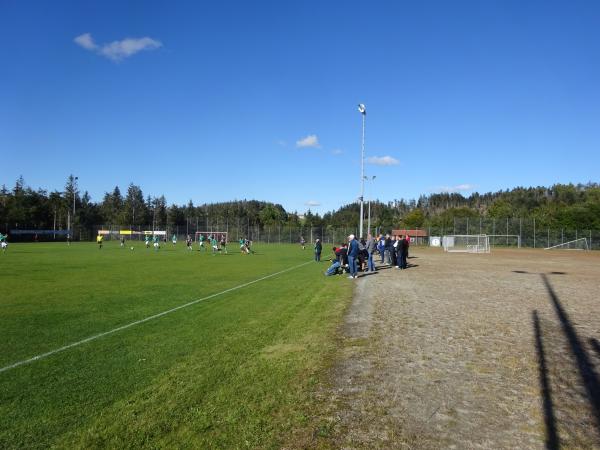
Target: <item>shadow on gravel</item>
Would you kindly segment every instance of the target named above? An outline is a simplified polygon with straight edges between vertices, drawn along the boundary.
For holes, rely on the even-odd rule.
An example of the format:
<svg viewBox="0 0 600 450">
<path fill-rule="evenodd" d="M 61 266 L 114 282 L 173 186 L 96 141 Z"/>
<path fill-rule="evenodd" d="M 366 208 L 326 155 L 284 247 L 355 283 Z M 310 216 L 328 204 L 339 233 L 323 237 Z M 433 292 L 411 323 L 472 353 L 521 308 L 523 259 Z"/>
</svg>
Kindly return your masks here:
<svg viewBox="0 0 600 450">
<path fill-rule="evenodd" d="M 368 276 L 374 275 L 377 274 L 377 271 L 373 272 L 359 272 L 358 278 L 362 278 Z"/>
<path fill-rule="evenodd" d="M 590 338 L 589 342 L 592 347 L 597 354 L 597 355 L 600 359 L 600 343 L 597 339 L 593 338 Z"/>
<path fill-rule="evenodd" d="M 596 428 L 600 433 L 600 380 L 586 351 L 581 340 L 561 302 L 545 274 L 541 274 L 542 279 L 546 287 L 549 296 L 560 322 L 564 334 L 567 340 L 571 352 L 575 359 L 580 378 L 583 383 L 587 397 L 592 409 L 596 424 Z"/>
<path fill-rule="evenodd" d="M 532 318 L 535 335 L 536 350 L 538 359 L 539 371 L 539 378 L 540 386 L 543 402 L 544 417 L 546 428 L 546 449 L 558 449 L 560 445 L 556 427 L 556 421 L 552 399 L 552 395 L 543 343 L 541 328 L 537 310 L 532 311 Z"/>
</svg>

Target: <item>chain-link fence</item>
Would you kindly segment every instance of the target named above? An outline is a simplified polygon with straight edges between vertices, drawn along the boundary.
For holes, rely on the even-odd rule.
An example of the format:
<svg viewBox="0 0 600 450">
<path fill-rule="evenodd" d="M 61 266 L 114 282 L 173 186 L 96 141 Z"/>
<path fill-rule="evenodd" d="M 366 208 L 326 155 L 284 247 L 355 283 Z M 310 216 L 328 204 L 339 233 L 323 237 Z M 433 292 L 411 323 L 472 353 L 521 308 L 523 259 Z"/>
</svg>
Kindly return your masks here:
<svg viewBox="0 0 600 450">
<path fill-rule="evenodd" d="M 351 227 L 323 227 L 301 226 L 267 225 L 238 224 L 228 225 L 230 223 L 216 224 L 205 226 L 193 224 L 167 227 L 165 228 L 155 227 L 154 230 L 166 232 L 165 237 L 169 241 L 174 234 L 178 240 L 183 240 L 189 235 L 195 240 L 197 233 L 209 234 L 227 231 L 228 241 L 237 241 L 242 238 L 250 239 L 255 242 L 280 244 L 299 243 L 302 237 L 307 243 L 313 243 L 318 238 L 325 244 L 338 244 L 346 240 L 349 234 L 358 234 L 357 230 Z M 119 239 L 122 231 L 126 231 L 126 239 L 143 240 L 145 235 L 153 230 L 152 226 L 123 227 L 112 225 L 99 225 L 96 229 L 106 231 L 105 240 Z"/>
<path fill-rule="evenodd" d="M 490 245 L 495 246 L 518 246 L 534 248 L 545 248 L 561 244 L 582 238 L 586 238 L 590 249 L 600 249 L 600 230 L 581 229 L 576 227 L 560 228 L 541 225 L 534 219 L 524 219 L 462 218 L 456 218 L 453 222 L 444 226 L 423 228 L 431 236 L 441 236 L 454 234 L 458 235 L 467 234 L 485 234 L 490 236 Z"/>
<path fill-rule="evenodd" d="M 263 243 L 299 243 L 302 236 L 308 243 L 313 243 L 318 237 L 325 244 L 338 244 L 346 240 L 349 234 L 358 235 L 358 229 L 350 226 L 344 227 L 296 225 L 257 225 L 245 218 L 239 220 L 213 221 L 190 221 L 184 225 L 170 226 L 150 225 L 123 226 L 115 225 L 99 225 L 89 229 L 75 228 L 72 237 L 76 240 L 94 240 L 99 229 L 111 232 L 105 239 L 117 238 L 123 229 L 131 233 L 125 238 L 143 240 L 145 231 L 157 230 L 166 231 L 165 237 L 170 240 L 174 233 L 182 241 L 188 234 L 194 238 L 197 232 L 209 234 L 216 232 L 228 232 L 228 241 L 235 241 L 244 238 Z M 576 226 L 561 228 L 538 224 L 535 219 L 498 219 L 482 218 L 457 218 L 442 226 L 434 226 L 417 228 L 425 235 L 412 240 L 414 245 L 428 245 L 430 236 L 486 234 L 490 236 L 490 243 L 493 247 L 504 246 L 513 247 L 546 248 L 585 237 L 590 249 L 600 250 L 600 230 L 583 229 Z M 67 235 L 56 230 L 57 233 L 21 235 L 11 236 L 15 240 L 29 241 L 33 239 L 54 240 L 64 240 Z M 380 230 L 373 228 L 374 233 L 392 231 L 387 229 Z M 406 227 L 399 226 L 393 228 L 402 229 Z"/>
</svg>

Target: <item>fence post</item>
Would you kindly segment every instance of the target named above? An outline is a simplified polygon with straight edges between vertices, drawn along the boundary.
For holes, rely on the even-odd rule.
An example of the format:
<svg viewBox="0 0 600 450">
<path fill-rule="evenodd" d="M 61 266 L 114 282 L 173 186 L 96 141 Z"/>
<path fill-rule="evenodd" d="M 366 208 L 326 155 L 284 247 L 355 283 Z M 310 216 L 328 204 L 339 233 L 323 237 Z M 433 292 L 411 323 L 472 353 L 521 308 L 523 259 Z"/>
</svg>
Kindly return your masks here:
<svg viewBox="0 0 600 450">
<path fill-rule="evenodd" d="M 535 250 L 536 246 L 536 227 L 535 216 L 533 219 L 533 247 Z"/>
<path fill-rule="evenodd" d="M 520 218 L 519 221 L 519 237 L 518 248 L 522 247 L 521 246 L 522 232 L 522 218 Z"/>
</svg>

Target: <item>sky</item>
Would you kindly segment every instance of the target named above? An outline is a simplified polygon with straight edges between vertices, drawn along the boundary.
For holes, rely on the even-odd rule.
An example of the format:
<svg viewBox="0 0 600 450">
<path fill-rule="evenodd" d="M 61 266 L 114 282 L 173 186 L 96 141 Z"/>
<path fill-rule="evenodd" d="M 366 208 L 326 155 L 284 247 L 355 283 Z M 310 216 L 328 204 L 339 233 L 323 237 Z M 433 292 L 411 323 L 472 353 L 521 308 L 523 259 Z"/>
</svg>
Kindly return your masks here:
<svg viewBox="0 0 600 450">
<path fill-rule="evenodd" d="M 282 204 L 289 211 L 324 213 L 357 200 L 361 192 L 361 149 L 362 117 L 356 105 L 365 103 L 365 197 L 387 201 L 440 192 L 488 192 L 516 187 L 599 181 L 600 155 L 600 2 L 594 0 L 398 1 L 229 1 L 225 2 L 131 1 L 50 1 L 0 0 L 0 183 L 10 188 L 21 174 L 30 187 L 62 191 L 69 173 L 79 177 L 79 186 L 97 202 L 117 185 L 124 191 L 131 182 L 141 187 L 145 195 L 166 196 L 168 203 L 206 203 L 239 199 L 258 199 Z"/>
</svg>

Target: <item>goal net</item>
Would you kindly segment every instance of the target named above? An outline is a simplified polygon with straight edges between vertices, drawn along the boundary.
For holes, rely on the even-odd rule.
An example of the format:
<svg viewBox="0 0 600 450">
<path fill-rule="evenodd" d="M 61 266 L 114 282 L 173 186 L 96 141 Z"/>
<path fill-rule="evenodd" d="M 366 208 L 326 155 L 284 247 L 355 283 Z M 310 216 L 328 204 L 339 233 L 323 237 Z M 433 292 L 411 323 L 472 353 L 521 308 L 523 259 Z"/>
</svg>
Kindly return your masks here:
<svg viewBox="0 0 600 450">
<path fill-rule="evenodd" d="M 483 253 L 489 253 L 490 251 L 489 237 L 486 235 L 449 235 L 442 238 L 443 247 L 445 252 Z"/>
<path fill-rule="evenodd" d="M 201 235 L 205 241 L 209 241 L 213 238 L 217 240 L 217 242 L 221 242 L 222 238 L 224 238 L 225 242 L 228 242 L 228 232 L 218 231 L 197 231 L 195 234 L 195 241 L 197 242 L 201 240 Z"/>
<path fill-rule="evenodd" d="M 589 250 L 588 241 L 587 243 L 587 238 L 580 238 L 575 240 L 574 240 L 553 246 L 545 248 L 547 250 L 553 249 L 574 250 Z"/>
</svg>

